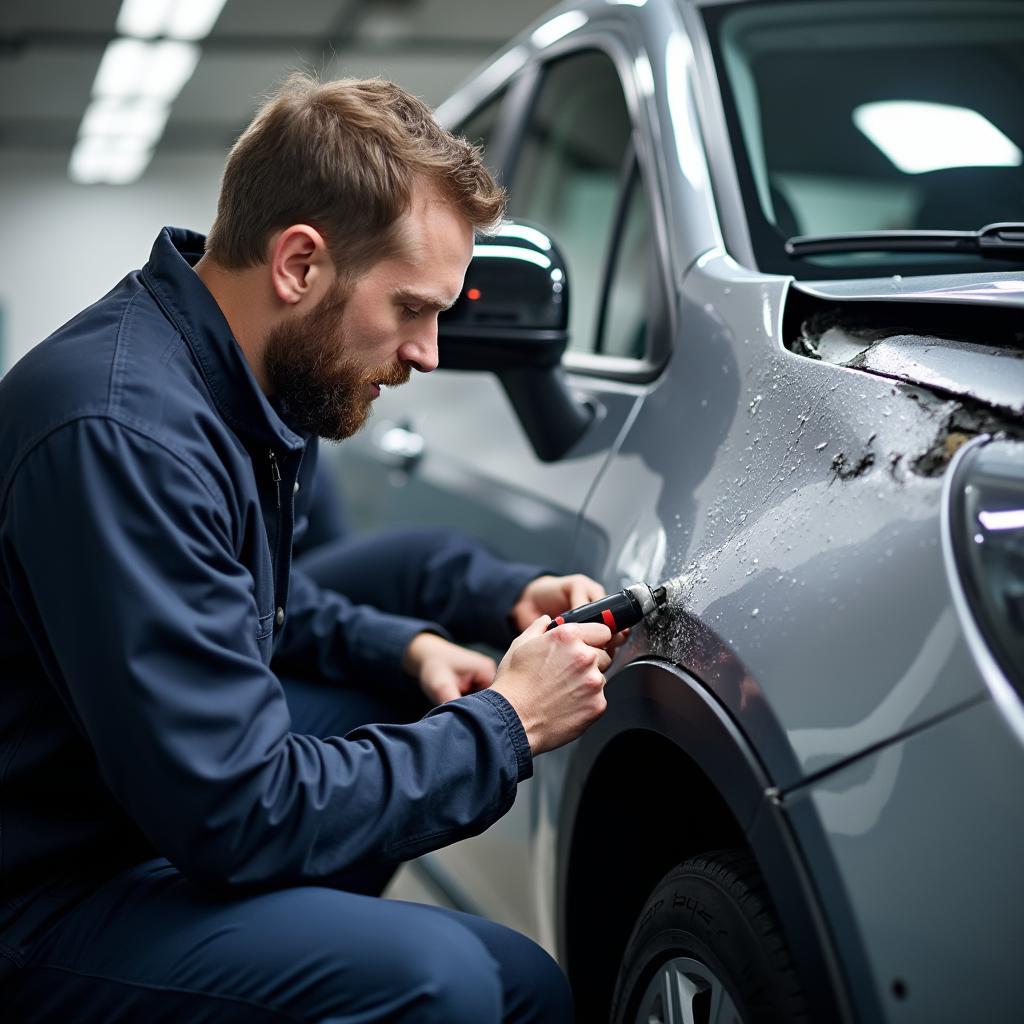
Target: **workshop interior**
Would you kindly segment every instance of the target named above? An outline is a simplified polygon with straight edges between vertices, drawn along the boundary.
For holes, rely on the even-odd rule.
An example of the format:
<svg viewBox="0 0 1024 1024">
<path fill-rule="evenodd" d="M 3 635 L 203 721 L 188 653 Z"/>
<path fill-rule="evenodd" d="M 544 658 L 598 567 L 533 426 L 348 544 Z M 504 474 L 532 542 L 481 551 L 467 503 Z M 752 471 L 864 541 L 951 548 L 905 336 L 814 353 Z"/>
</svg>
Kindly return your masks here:
<svg viewBox="0 0 1024 1024">
<path fill-rule="evenodd" d="M 578 1024 L 986 1024 L 1024 1020 L 1017 966 L 1024 948 L 1024 0 L 5 0 L 0 4 L 0 1021 L 576 1021 Z M 260 120 L 282 94 L 289 104 L 332 82 L 386 108 L 391 138 L 410 132 L 408 185 L 379 198 L 415 246 L 360 200 L 331 200 L 363 232 L 371 255 L 343 275 L 331 222 L 305 210 L 325 136 L 313 131 L 297 164 Z M 329 1005 L 328 977 L 369 999 L 371 968 L 331 965 L 327 943 L 272 977 L 256 938 L 316 931 L 331 905 L 315 895 L 333 890 L 486 929 L 436 934 L 376 917 L 356 944 L 429 993 L 436 964 L 488 948 L 488 997 L 455 979 L 451 1009 L 391 979 L 375 1004 Z M 330 688 L 354 687 L 345 671 L 377 679 L 372 697 L 421 684 L 395 725 L 372 716 L 309 737 L 279 679 L 320 668 Z M 312 351 L 319 335 L 379 369 L 363 379 L 359 426 L 325 430 L 329 397 L 316 390 L 332 350 Z M 124 918 L 142 897 L 140 875 L 104 907 L 105 875 L 161 861 L 161 917 L 133 932 Z M 215 1007 L 182 995 L 211 979 L 224 935 L 251 936 Z M 226 915 L 186 956 L 172 944 L 187 901 L 209 899 Z M 378 174 L 376 115 L 359 110 L 353 182 Z M 262 224 L 263 256 L 231 262 L 229 185 L 239 222 Z M 228 913 L 233 902 L 307 893 L 301 912 L 275 919 Z M 379 326 L 392 264 L 430 287 L 404 290 L 393 326 Z M 568 700 L 574 671 L 600 683 L 585 723 Z M 456 189 L 487 191 L 499 221 L 476 223 Z M 534 717 L 531 699 L 564 672 L 565 693 Z M 303 399 L 324 398 L 307 419 L 288 419 Z M 257 152 L 249 126 L 255 116 L 271 137 Z M 287 344 L 306 352 L 289 379 Z"/>
</svg>

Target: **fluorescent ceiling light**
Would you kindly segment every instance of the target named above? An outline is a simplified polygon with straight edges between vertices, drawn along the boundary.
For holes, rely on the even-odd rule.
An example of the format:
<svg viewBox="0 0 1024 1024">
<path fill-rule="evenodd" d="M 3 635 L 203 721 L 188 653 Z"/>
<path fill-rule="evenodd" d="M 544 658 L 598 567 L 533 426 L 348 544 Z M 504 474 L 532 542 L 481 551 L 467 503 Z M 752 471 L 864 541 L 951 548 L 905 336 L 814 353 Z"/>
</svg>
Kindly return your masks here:
<svg viewBox="0 0 1024 1024">
<path fill-rule="evenodd" d="M 69 174 L 73 181 L 84 184 L 106 183 L 111 184 L 127 184 L 139 178 L 151 159 L 152 151 L 149 146 L 125 139 L 83 138 L 76 145 L 72 153 L 69 169 Z"/>
<path fill-rule="evenodd" d="M 116 24 L 117 31 L 122 35 L 143 38 L 150 38 L 163 34 L 167 19 L 176 0 L 123 0 Z"/>
<path fill-rule="evenodd" d="M 177 96 L 194 71 L 200 55 L 199 47 L 190 43 L 170 41 L 152 44 L 152 59 L 140 91 L 142 95 L 170 102 Z"/>
<path fill-rule="evenodd" d="M 124 35 L 147 39 L 159 36 L 180 40 L 198 40 L 208 35 L 220 14 L 226 0 L 124 0 L 116 23 L 118 32 Z"/>
<path fill-rule="evenodd" d="M 581 11 L 569 11 L 551 19 L 537 28 L 531 35 L 531 42 L 539 48 L 548 46 L 586 24 L 589 19 L 587 15 Z"/>
<path fill-rule="evenodd" d="M 199 49 L 195 44 L 176 41 L 149 42 L 132 39 L 117 39 L 108 44 L 95 79 L 93 90 L 95 96 L 129 98 L 140 95 L 170 103 L 191 76 L 199 59 Z"/>
<path fill-rule="evenodd" d="M 166 25 L 165 34 L 171 38 L 185 40 L 199 40 L 208 35 L 220 14 L 226 0 L 178 0 L 171 13 Z"/>
<path fill-rule="evenodd" d="M 142 99 L 126 100 L 121 98 L 101 97 L 93 100 L 85 112 L 80 128 L 80 136 L 121 136 L 142 140 L 148 144 L 156 141 L 162 133 L 169 113 L 167 106 L 155 101 Z"/>
<path fill-rule="evenodd" d="M 885 101 L 860 105 L 852 114 L 856 127 L 902 172 L 914 174 L 952 167 L 1019 166 L 1024 160 L 1024 154 L 1004 133 L 977 111 L 959 106 L 915 101 Z"/>
<path fill-rule="evenodd" d="M 137 179 L 149 164 L 153 148 L 165 128 L 170 106 L 194 71 L 201 51 L 193 41 L 207 35 L 224 6 L 225 0 L 123 0 L 117 24 L 118 31 L 126 35 L 111 42 L 104 52 L 93 86 L 93 99 L 83 117 L 76 146 L 71 157 L 69 173 L 74 182 L 124 184 Z M 157 41 L 158 36 L 171 37 Z"/>
<path fill-rule="evenodd" d="M 145 78 L 151 47 L 148 43 L 134 39 L 116 39 L 108 44 L 100 63 L 93 86 L 94 95 L 115 96 L 130 96 L 138 93 L 140 84 Z"/>
</svg>

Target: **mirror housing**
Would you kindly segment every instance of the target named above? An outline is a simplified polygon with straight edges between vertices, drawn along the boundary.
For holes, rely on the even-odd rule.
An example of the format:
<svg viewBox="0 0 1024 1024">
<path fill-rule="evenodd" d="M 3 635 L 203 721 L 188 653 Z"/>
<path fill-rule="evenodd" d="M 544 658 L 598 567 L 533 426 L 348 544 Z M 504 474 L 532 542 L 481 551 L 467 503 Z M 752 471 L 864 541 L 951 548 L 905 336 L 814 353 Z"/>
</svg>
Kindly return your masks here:
<svg viewBox="0 0 1024 1024">
<path fill-rule="evenodd" d="M 559 458 L 580 439 L 593 417 L 593 411 L 571 395 L 559 363 L 568 340 L 568 280 L 564 261 L 555 243 L 541 230 L 524 222 L 506 221 L 494 234 L 477 241 L 460 298 L 438 321 L 439 369 L 486 370 L 496 372 L 538 457 L 547 462 Z"/>
</svg>

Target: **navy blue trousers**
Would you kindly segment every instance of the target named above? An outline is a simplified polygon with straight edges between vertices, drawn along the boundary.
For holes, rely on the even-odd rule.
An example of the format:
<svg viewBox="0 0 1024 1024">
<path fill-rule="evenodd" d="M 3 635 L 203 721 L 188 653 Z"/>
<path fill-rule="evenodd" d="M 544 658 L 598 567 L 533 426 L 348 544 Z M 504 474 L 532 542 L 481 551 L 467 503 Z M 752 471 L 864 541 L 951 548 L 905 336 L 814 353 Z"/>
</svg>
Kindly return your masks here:
<svg viewBox="0 0 1024 1024">
<path fill-rule="evenodd" d="M 517 932 L 475 916 L 367 895 L 381 890 L 395 866 L 383 863 L 358 893 L 322 887 L 303 887 L 259 893 L 219 895 L 194 885 L 165 860 L 153 860 L 114 877 L 65 915 L 41 942 L 1 996 L 0 1020 L 73 1024 L 193 1024 L 239 1022 L 424 1022 L 482 1024 L 513 1021 L 564 1024 L 573 1020 L 571 995 L 561 970 L 541 948 Z M 295 730 L 320 736 L 341 735 L 366 722 L 415 720 L 427 707 L 416 694 L 385 700 L 364 691 L 286 679 L 285 685 Z M 388 566 L 388 552 L 408 551 L 418 535 L 408 532 L 405 545 L 383 538 L 321 550 L 303 567 L 322 583 L 394 611 L 416 614 L 407 604 L 400 565 Z M 437 540 L 432 531 L 422 532 L 423 545 Z"/>
</svg>

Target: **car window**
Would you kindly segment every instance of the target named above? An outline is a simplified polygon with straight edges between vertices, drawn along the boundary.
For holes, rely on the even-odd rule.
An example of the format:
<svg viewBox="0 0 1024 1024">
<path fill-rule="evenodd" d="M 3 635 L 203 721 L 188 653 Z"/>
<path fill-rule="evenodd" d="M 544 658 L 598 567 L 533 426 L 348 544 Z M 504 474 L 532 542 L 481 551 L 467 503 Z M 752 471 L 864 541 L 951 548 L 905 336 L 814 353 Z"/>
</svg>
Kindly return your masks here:
<svg viewBox="0 0 1024 1024">
<path fill-rule="evenodd" d="M 849 252 L 793 257 L 783 249 L 787 238 L 867 231 L 976 230 L 991 223 L 1024 220 L 1024 110 L 1019 100 L 1024 88 L 1024 5 L 1012 0 L 949 0 L 939 4 L 910 0 L 836 0 L 817 2 L 766 2 L 719 5 L 705 9 L 756 258 L 761 270 L 807 278 L 1019 269 L 1020 263 L 998 264 L 969 253 Z"/>
<path fill-rule="evenodd" d="M 597 353 L 622 358 L 641 359 L 645 356 L 649 315 L 655 305 L 654 298 L 659 280 L 650 207 L 639 172 L 634 166 L 624 207 L 622 223 L 606 292 L 607 300 Z"/>
<path fill-rule="evenodd" d="M 525 129 L 511 179 L 510 214 L 533 222 L 551 234 L 561 248 L 569 272 L 570 350 L 593 353 L 597 348 L 596 332 L 604 267 L 618 203 L 624 158 L 631 136 L 631 127 L 619 78 L 610 57 L 596 50 L 554 61 L 546 70 Z"/>
<path fill-rule="evenodd" d="M 494 167 L 490 157 L 489 149 L 493 140 L 497 124 L 497 118 L 507 90 L 503 89 L 476 111 L 457 129 L 458 133 L 483 150 L 485 160 L 493 172 Z"/>
</svg>

